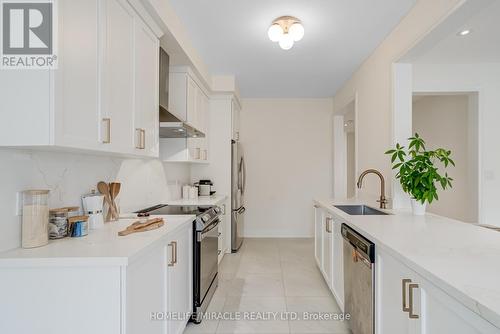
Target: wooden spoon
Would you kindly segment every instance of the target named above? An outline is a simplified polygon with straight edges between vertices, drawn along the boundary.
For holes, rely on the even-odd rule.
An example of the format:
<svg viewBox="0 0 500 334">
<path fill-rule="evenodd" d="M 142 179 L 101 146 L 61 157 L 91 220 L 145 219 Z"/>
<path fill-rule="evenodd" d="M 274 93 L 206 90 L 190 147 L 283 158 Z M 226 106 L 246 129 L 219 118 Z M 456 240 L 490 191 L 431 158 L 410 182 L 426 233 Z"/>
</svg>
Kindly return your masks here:
<svg viewBox="0 0 500 334">
<path fill-rule="evenodd" d="M 97 188 L 100 193 L 103 194 L 106 202 L 112 215 L 116 215 L 116 213 L 113 205 L 111 200 L 109 188 L 108 184 L 105 182 L 101 181 L 97 183 Z M 107 218 L 106 221 L 109 221 Z M 108 216 L 109 218 L 109 213 Z"/>
<path fill-rule="evenodd" d="M 117 214 L 112 218 L 117 219 L 118 219 L 118 207 L 117 207 L 115 199 L 116 199 L 120 191 L 121 187 L 121 183 L 113 182 L 109 184 L 109 188 L 110 196 L 114 210 L 114 212 Z"/>
</svg>

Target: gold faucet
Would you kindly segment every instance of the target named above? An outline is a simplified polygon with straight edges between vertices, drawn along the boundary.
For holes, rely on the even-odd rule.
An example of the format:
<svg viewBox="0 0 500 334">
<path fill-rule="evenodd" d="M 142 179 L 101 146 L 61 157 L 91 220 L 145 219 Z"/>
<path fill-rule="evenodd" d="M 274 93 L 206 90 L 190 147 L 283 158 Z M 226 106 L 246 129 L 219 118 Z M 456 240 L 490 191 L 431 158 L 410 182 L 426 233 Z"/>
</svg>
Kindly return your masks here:
<svg viewBox="0 0 500 334">
<path fill-rule="evenodd" d="M 380 198 L 377 202 L 381 203 L 380 204 L 380 208 L 382 209 L 386 209 L 387 199 L 386 201 L 385 192 L 385 180 L 383 176 L 378 170 L 373 169 L 369 169 L 360 174 L 357 184 L 358 189 L 361 189 L 362 185 L 363 179 L 366 175 L 372 173 L 378 175 L 380 179 L 381 183 L 381 189 Z"/>
</svg>

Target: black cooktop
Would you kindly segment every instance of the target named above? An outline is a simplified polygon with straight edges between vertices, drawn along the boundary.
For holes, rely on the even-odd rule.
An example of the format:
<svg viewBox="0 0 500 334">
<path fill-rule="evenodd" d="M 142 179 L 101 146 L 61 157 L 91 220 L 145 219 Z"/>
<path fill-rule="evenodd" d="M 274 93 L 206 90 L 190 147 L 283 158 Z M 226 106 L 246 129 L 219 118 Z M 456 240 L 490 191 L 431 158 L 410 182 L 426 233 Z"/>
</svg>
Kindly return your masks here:
<svg viewBox="0 0 500 334">
<path fill-rule="evenodd" d="M 211 206 L 191 206 L 173 205 L 169 205 L 161 204 L 155 206 L 143 209 L 136 212 L 139 215 L 148 215 L 146 214 L 153 215 L 194 215 L 198 216 L 207 210 L 211 208 Z"/>
</svg>

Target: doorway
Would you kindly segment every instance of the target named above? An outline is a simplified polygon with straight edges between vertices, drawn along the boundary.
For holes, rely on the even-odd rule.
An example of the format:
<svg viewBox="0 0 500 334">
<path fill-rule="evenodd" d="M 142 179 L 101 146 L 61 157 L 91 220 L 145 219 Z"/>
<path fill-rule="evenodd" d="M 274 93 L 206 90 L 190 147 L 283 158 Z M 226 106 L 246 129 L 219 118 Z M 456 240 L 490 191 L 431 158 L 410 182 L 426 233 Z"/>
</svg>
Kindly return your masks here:
<svg viewBox="0 0 500 334">
<path fill-rule="evenodd" d="M 333 131 L 334 139 L 333 167 L 334 193 L 334 197 L 339 199 L 352 198 L 356 196 L 357 192 L 356 184 L 357 166 L 357 158 L 356 154 L 357 150 L 356 115 L 356 96 L 351 101 L 334 113 Z"/>
<path fill-rule="evenodd" d="M 478 101 L 476 93 L 420 93 L 413 95 L 412 104 L 412 123 L 413 133 L 418 133 L 426 142 L 426 149 L 444 148 L 451 150 L 455 166 L 452 166 L 445 171 L 453 178 L 453 188 L 439 192 L 439 200 L 429 205 L 428 211 L 443 216 L 467 222 L 478 223 L 478 189 L 479 185 L 478 164 Z M 444 174 L 445 170 L 439 170 Z"/>
</svg>

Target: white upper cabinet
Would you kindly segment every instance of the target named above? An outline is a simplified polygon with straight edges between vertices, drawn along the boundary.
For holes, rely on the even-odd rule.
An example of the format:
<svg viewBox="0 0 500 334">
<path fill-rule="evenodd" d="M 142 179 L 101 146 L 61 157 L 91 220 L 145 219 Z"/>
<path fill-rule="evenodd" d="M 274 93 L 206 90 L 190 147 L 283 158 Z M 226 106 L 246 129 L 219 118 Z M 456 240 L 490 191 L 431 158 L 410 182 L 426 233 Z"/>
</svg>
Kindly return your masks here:
<svg viewBox="0 0 500 334">
<path fill-rule="evenodd" d="M 55 79 L 55 88 L 46 94 L 55 97 L 54 119 L 55 131 L 52 140 L 44 141 L 37 132 L 25 139 L 29 141 L 28 145 L 50 145 L 56 145 L 90 149 L 100 149 L 99 137 L 101 112 L 99 85 L 95 84 L 99 81 L 99 55 L 97 51 L 99 47 L 100 23 L 98 18 L 99 0 L 84 1 L 78 0 L 59 1 L 57 9 L 62 13 L 59 17 L 59 69 L 51 72 Z M 21 115 L 30 115 L 34 112 L 42 112 L 38 109 L 30 109 L 22 103 L 16 111 Z M 50 136 L 50 123 L 32 123 L 46 133 Z M 35 90 L 44 86 L 39 84 L 28 88 L 28 93 L 31 97 Z M 31 125 L 26 124 L 22 126 L 12 126 L 13 130 L 21 129 Z M 19 84 L 26 84 L 23 78 L 14 81 Z M 47 105 L 47 113 L 50 113 L 50 105 Z M 86 29 L 81 29 L 84 24 Z M 49 125 L 44 127 L 39 124 Z"/>
<path fill-rule="evenodd" d="M 185 66 L 171 66 L 169 77 L 169 111 L 183 121 L 186 122 L 195 128 L 203 132 L 206 130 L 206 124 L 208 109 L 208 100 L 209 90 L 190 68 Z"/>
<path fill-rule="evenodd" d="M 127 153 L 135 147 L 133 126 L 134 110 L 134 28 L 135 22 L 134 9 L 124 0 L 106 0 L 104 38 L 106 45 L 104 68 L 103 115 L 103 143 L 107 144 L 109 150 Z"/>
<path fill-rule="evenodd" d="M 161 141 L 160 154 L 163 161 L 198 163 L 208 163 L 209 159 L 209 123 L 210 119 L 209 96 L 209 91 L 206 85 L 202 81 L 189 67 L 183 66 L 171 66 L 169 76 L 169 98 L 168 111 L 184 122 L 205 134 L 204 138 L 163 138 Z"/>
<path fill-rule="evenodd" d="M 136 45 L 135 50 L 135 109 L 134 113 L 135 147 L 136 151 L 150 156 L 157 157 L 159 153 L 159 119 L 158 115 L 159 105 L 158 76 L 159 70 L 158 66 L 159 62 L 159 42 L 157 38 L 151 31 L 142 21 L 138 21 L 135 27 L 135 41 Z M 156 64 L 156 66 L 151 66 L 151 64 Z"/>
<path fill-rule="evenodd" d="M 133 7 L 125 0 L 64 0 L 58 4 L 58 70 L 18 70 L 2 71 L 0 78 L 1 97 L 0 102 L 0 146 L 51 147 L 144 156 L 158 156 L 158 151 L 158 44 L 158 37 L 161 33 L 152 20 L 147 19 L 148 26 L 143 19 L 145 14 L 144 8 Z M 133 6 L 139 6 L 135 0 Z"/>
</svg>

